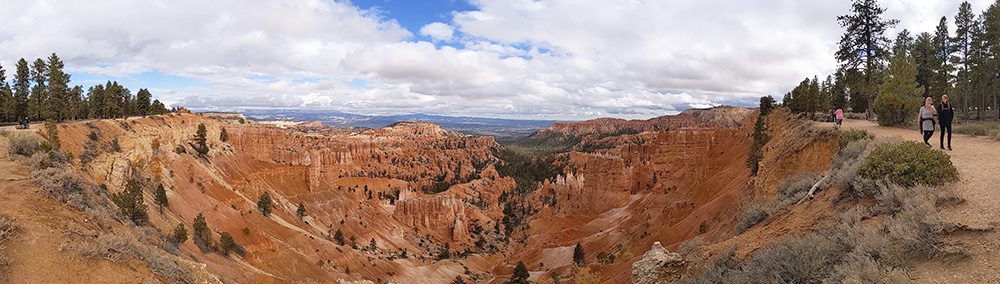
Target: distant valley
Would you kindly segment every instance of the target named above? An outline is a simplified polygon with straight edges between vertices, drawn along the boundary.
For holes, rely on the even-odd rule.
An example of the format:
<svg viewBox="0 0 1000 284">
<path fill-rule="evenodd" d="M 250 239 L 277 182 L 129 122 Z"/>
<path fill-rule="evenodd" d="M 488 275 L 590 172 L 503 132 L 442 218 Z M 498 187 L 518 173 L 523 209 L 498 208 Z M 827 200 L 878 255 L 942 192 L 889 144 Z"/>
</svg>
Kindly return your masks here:
<svg viewBox="0 0 1000 284">
<path fill-rule="evenodd" d="M 527 136 L 541 129 L 551 126 L 554 120 L 529 120 L 471 117 L 460 117 L 420 114 L 378 116 L 354 114 L 328 110 L 263 109 L 251 109 L 242 111 L 243 114 L 252 119 L 260 121 L 318 121 L 327 126 L 340 127 L 371 128 L 378 128 L 404 121 L 417 121 L 428 122 L 438 125 L 447 130 L 473 134 L 496 136 L 500 138 L 515 138 Z"/>
</svg>

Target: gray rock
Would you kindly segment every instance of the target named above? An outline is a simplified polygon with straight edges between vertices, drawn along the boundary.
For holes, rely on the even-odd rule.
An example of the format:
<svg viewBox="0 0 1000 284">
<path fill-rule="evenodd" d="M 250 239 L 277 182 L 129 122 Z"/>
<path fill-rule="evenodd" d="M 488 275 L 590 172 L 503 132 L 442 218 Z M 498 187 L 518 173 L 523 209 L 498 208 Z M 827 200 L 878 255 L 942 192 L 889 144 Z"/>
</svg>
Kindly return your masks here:
<svg viewBox="0 0 1000 284">
<path fill-rule="evenodd" d="M 676 279 L 680 276 L 685 264 L 683 257 L 677 253 L 673 253 L 662 247 L 661 242 L 655 242 L 650 250 L 646 252 L 640 260 L 635 261 L 632 265 L 632 282 L 635 284 L 644 284 L 665 283 Z"/>
</svg>

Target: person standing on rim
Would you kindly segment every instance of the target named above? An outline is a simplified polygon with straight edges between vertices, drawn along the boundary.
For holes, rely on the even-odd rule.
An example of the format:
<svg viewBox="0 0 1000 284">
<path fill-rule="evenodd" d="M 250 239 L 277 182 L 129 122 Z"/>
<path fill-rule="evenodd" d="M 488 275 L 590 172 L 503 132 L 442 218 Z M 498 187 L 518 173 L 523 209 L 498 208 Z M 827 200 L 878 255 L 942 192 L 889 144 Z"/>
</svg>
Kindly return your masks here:
<svg viewBox="0 0 1000 284">
<path fill-rule="evenodd" d="M 945 150 L 944 142 L 946 133 L 947 135 L 948 144 L 947 150 L 951 151 L 952 149 L 951 145 L 952 137 L 952 124 L 954 116 L 954 112 L 953 108 L 950 104 L 948 99 L 948 95 L 942 95 L 941 102 L 938 115 L 939 117 L 941 133 L 940 136 L 940 149 Z"/>
<path fill-rule="evenodd" d="M 933 99 L 930 97 L 926 97 L 924 104 L 919 110 L 919 123 L 918 123 L 923 135 L 923 141 L 929 148 L 933 146 L 928 143 L 929 139 L 933 136 L 935 125 L 934 116 L 936 116 L 937 112 L 933 105 Z"/>
</svg>

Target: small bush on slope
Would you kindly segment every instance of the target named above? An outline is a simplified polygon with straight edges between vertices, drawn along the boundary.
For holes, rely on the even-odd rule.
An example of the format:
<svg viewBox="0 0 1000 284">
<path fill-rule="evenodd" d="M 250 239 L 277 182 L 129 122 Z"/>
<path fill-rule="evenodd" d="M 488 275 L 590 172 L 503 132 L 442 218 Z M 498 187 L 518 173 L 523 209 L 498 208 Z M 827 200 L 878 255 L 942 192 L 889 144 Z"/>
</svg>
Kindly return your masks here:
<svg viewBox="0 0 1000 284">
<path fill-rule="evenodd" d="M 908 187 L 919 185 L 929 185 L 934 186 L 941 185 L 947 182 L 957 181 L 958 173 L 947 154 L 930 149 L 924 145 L 911 141 L 906 142 L 885 144 L 874 150 L 863 162 L 859 170 L 859 174 L 866 179 L 880 180 L 884 178 L 894 183 Z"/>
</svg>

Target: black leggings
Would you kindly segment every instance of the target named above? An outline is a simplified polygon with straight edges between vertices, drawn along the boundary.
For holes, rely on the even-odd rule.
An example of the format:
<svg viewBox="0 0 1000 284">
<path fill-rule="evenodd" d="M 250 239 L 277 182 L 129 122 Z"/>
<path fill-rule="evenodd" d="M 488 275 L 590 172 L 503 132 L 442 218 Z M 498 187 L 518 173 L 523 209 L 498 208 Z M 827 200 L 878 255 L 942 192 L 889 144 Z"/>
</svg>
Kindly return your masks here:
<svg viewBox="0 0 1000 284">
<path fill-rule="evenodd" d="M 942 123 L 941 126 L 941 130 L 942 132 L 940 138 L 940 148 L 944 148 L 945 143 L 944 145 L 945 136 L 947 133 L 948 147 L 949 148 L 951 148 L 952 133 L 952 128 L 951 124 L 946 124 Z"/>
<path fill-rule="evenodd" d="M 930 145 L 928 142 L 929 140 L 933 135 L 934 131 L 923 131 L 923 139 L 925 144 Z"/>
</svg>

